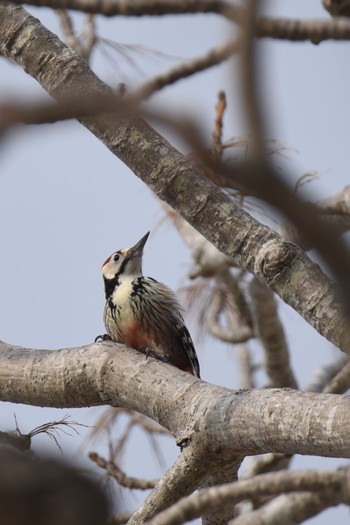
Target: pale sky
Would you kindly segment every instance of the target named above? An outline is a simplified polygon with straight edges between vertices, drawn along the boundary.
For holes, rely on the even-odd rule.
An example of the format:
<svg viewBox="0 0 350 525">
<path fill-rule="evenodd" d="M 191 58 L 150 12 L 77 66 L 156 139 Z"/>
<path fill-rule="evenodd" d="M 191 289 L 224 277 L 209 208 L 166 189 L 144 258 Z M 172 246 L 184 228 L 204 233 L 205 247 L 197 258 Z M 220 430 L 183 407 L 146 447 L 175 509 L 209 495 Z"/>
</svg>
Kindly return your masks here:
<svg viewBox="0 0 350 525">
<path fill-rule="evenodd" d="M 158 226 L 163 216 L 162 208 L 146 187 L 90 133 L 77 123 L 65 122 L 60 124 L 14 129 L 2 145 L 0 153 L 0 230 L 2 249 L 0 264 L 0 339 L 27 347 L 52 349 L 77 346 L 93 341 L 96 335 L 104 332 L 102 317 L 104 298 L 100 267 L 107 256 L 117 249 L 132 245 L 149 229 L 152 233 L 145 249 L 143 272 L 177 289 L 187 283 L 186 275 L 191 266 L 190 255 L 182 240 L 169 223 Z M 349 182 L 350 149 L 348 145 L 350 124 L 348 99 L 350 80 L 349 43 L 326 42 L 319 45 L 264 40 L 263 47 L 266 59 L 261 65 L 265 110 L 270 122 L 270 135 L 299 151 L 290 153 L 289 170 L 295 180 L 307 171 L 315 171 L 321 178 L 306 189 L 311 198 L 316 200 L 336 192 Z M 98 17 L 98 34 L 119 44 L 119 51 L 105 45 L 94 51 L 92 68 L 107 82 L 113 85 L 124 82 L 131 87 L 140 84 L 157 71 L 166 70 L 184 58 L 194 57 L 229 38 L 229 26 L 217 16 L 199 16 L 131 19 Z M 231 64 L 226 64 L 170 87 L 152 101 L 180 114 L 191 111 L 209 138 L 212 130 L 217 91 L 226 90 L 229 105 L 225 123 L 225 139 L 246 133 L 239 95 L 238 70 Z M 301 385 L 306 386 L 315 367 L 331 361 L 334 354 L 329 344 L 288 307 L 282 304 L 281 310 L 292 354 L 292 362 Z M 236 365 L 231 347 L 208 338 L 196 345 L 204 380 L 234 388 L 238 385 Z M 99 409 L 59 410 L 28 407 L 3 403 L 1 409 L 1 429 L 14 429 L 13 412 L 15 412 L 22 432 L 68 413 L 77 421 L 92 425 Z M 2 100 L 9 96 L 22 99 L 43 94 L 42 89 L 18 67 L 0 59 L 0 96 Z M 137 431 L 132 439 L 124 466 L 129 474 L 152 478 L 161 474 L 145 438 Z M 287 2 L 275 0 L 269 3 L 271 14 L 298 17 L 329 17 L 317 0 Z M 336 508 L 317 517 L 309 523 L 328 524 L 330 515 L 340 525 L 348 523 L 348 509 Z M 299 457 L 293 463 L 299 468 L 316 467 L 331 468 L 337 461 Z M 30 9 L 50 30 L 57 31 L 57 19 L 49 9 Z M 76 453 L 81 440 L 63 436 L 61 440 L 65 459 Z M 169 465 L 179 452 L 169 439 L 163 447 L 166 460 Z M 33 442 L 35 451 L 54 446 L 46 437 L 38 437 Z M 120 48 L 120 44 L 135 44 L 162 51 L 163 55 L 137 49 Z M 125 503 L 130 510 L 137 507 L 138 496 L 131 495 Z M 121 54 L 120 49 L 137 63 L 138 70 Z M 260 361 L 260 351 L 255 348 L 255 361 Z M 169 139 L 177 146 L 180 142 L 169 134 Z M 106 452 L 105 444 L 99 444 L 98 451 Z M 189 322 L 191 331 L 195 337 L 195 327 Z M 74 15 L 81 25 L 82 15 Z"/>
</svg>

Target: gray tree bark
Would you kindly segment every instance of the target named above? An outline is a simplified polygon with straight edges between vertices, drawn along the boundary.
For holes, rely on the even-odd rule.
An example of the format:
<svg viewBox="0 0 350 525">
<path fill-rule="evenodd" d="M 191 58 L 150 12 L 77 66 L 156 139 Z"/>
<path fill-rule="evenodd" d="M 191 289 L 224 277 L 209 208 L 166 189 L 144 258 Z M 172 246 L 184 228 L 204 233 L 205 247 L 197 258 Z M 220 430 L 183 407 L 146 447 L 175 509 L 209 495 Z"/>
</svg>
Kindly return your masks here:
<svg viewBox="0 0 350 525">
<path fill-rule="evenodd" d="M 346 353 L 350 354 L 349 324 L 342 305 L 334 285 L 316 263 L 312 262 L 302 250 L 256 220 L 234 203 L 228 195 L 193 168 L 187 160 L 158 133 L 140 118 L 129 118 L 120 112 L 109 116 L 102 116 L 83 120 L 83 124 L 93 133 L 162 199 L 171 206 L 224 254 L 233 258 L 237 266 L 252 273 L 277 294 L 320 333 Z M 110 94 L 109 88 L 99 80 L 89 68 L 87 62 L 64 44 L 21 7 L 3 3 L 0 6 L 0 53 L 19 64 L 25 71 L 36 79 L 46 91 L 58 100 L 77 97 Z"/>
</svg>

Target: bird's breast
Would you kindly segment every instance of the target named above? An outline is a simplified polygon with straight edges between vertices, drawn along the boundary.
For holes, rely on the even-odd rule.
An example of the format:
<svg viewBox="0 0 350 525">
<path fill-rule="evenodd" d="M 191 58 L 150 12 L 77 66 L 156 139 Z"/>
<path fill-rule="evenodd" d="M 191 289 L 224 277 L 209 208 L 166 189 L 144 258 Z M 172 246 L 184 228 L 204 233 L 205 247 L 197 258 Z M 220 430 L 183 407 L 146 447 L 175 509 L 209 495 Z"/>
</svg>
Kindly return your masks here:
<svg viewBox="0 0 350 525">
<path fill-rule="evenodd" d="M 123 279 L 119 285 L 115 289 L 112 296 L 113 303 L 121 308 L 130 305 L 130 299 L 133 289 L 133 279 Z"/>
</svg>

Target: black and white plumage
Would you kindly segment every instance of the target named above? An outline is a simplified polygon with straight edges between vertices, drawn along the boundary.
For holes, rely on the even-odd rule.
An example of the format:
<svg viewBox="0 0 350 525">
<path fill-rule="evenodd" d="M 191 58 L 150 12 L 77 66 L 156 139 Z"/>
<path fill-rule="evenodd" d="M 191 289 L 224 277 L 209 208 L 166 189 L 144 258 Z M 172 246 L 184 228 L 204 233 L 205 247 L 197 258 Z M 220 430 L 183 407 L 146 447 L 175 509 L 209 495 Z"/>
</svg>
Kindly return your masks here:
<svg viewBox="0 0 350 525">
<path fill-rule="evenodd" d="M 149 235 L 149 231 L 136 245 L 128 249 L 123 249 L 113 253 L 103 264 L 102 271 L 105 287 L 106 303 L 104 313 L 104 322 L 108 334 L 112 340 L 132 347 L 146 354 L 150 354 L 200 378 L 199 364 L 192 340 L 181 314 L 181 308 L 173 291 L 163 284 L 150 277 L 143 277 L 142 272 L 142 256 L 144 247 Z"/>
</svg>

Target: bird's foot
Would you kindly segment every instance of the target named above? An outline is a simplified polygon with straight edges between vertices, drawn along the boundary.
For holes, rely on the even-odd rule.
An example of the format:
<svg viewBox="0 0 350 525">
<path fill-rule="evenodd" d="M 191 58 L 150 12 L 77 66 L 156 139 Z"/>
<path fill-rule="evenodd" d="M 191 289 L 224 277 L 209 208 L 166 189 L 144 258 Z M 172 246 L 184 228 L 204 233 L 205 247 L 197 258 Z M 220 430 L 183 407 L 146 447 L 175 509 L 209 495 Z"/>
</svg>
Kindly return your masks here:
<svg viewBox="0 0 350 525">
<path fill-rule="evenodd" d="M 95 339 L 94 341 L 95 343 L 98 342 L 110 341 L 113 339 L 107 334 L 101 334 L 103 335 L 98 335 Z"/>
<path fill-rule="evenodd" d="M 171 364 L 169 360 L 165 357 L 155 352 L 152 348 L 148 347 L 145 350 L 146 359 L 150 356 L 161 362 L 168 363 L 166 364 Z"/>
</svg>

